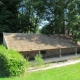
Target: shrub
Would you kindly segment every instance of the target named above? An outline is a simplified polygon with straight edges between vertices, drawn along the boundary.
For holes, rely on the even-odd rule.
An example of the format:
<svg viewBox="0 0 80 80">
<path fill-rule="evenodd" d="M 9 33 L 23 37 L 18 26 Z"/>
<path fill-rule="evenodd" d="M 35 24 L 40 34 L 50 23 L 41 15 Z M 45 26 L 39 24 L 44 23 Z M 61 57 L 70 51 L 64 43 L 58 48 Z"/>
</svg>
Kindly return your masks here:
<svg viewBox="0 0 80 80">
<path fill-rule="evenodd" d="M 43 63 L 42 55 L 41 54 L 37 54 L 35 57 L 35 62 L 36 60 L 37 65 L 42 65 Z"/>
<path fill-rule="evenodd" d="M 7 49 L 3 46 L 0 46 L 0 71 L 4 72 L 4 75 L 9 76 L 17 76 L 25 72 L 26 66 L 26 59 L 24 59 L 24 57 L 18 52 L 11 49 Z"/>
</svg>

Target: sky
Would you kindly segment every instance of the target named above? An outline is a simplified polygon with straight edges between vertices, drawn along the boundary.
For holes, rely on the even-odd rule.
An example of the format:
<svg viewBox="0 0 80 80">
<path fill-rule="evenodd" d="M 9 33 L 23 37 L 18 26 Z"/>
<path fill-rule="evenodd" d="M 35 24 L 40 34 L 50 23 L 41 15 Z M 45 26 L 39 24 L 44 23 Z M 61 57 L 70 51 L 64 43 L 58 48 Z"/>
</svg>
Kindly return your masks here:
<svg viewBox="0 0 80 80">
<path fill-rule="evenodd" d="M 42 20 L 39 25 L 39 29 L 40 29 L 49 23 L 46 19 L 46 21 L 44 20 Z"/>
</svg>

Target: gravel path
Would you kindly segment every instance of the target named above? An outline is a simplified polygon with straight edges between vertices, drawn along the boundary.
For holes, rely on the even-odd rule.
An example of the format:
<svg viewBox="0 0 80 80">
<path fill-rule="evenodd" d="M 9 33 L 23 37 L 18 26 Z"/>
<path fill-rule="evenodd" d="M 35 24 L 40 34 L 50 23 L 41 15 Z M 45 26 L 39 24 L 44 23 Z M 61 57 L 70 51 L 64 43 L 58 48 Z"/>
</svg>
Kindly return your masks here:
<svg viewBox="0 0 80 80">
<path fill-rule="evenodd" d="M 51 63 L 50 62 L 49 66 L 41 68 L 30 68 L 26 71 L 28 72 L 32 72 L 42 70 L 47 70 L 53 68 L 60 67 L 68 65 L 75 64 L 80 62 L 80 60 L 68 60 L 64 62 Z"/>
</svg>

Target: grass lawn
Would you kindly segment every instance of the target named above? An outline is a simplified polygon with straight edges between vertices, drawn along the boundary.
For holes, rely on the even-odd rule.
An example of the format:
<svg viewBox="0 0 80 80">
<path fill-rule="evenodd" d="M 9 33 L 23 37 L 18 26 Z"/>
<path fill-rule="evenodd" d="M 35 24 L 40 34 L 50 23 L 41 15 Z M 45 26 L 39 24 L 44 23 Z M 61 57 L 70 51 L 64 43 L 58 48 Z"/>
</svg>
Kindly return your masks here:
<svg viewBox="0 0 80 80">
<path fill-rule="evenodd" d="M 7 78 L 3 77 L 5 78 L 2 78 L 0 76 L 0 80 L 80 80 L 80 63 L 76 64 L 63 67 L 51 69 L 44 71 L 40 71 L 29 73 L 25 73 L 27 74 L 19 77 Z"/>
</svg>

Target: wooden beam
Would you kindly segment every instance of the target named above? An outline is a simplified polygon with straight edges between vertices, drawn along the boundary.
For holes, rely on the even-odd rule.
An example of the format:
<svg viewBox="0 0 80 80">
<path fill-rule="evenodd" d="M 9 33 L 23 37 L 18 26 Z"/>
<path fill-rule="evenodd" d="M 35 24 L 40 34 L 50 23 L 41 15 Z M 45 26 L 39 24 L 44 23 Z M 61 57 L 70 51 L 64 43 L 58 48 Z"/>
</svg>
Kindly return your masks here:
<svg viewBox="0 0 80 80">
<path fill-rule="evenodd" d="M 75 55 L 77 55 L 77 46 L 75 49 Z"/>
<path fill-rule="evenodd" d="M 41 52 L 39 49 L 39 54 L 40 56 Z"/>
<path fill-rule="evenodd" d="M 60 55 L 58 56 L 62 57 L 61 54 L 61 47 L 60 49 Z"/>
</svg>

